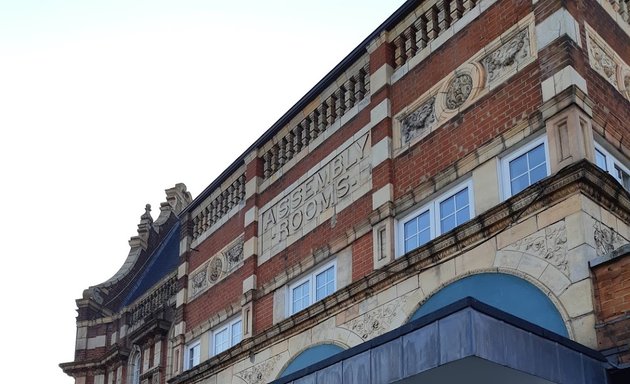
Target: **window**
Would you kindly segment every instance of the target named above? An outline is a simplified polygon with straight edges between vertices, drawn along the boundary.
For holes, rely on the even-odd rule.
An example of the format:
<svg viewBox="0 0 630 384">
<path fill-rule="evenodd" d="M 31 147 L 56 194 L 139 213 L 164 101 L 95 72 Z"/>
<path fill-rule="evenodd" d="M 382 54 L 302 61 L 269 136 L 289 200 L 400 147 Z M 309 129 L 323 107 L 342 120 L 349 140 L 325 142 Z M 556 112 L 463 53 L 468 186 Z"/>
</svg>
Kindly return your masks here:
<svg viewBox="0 0 630 384">
<path fill-rule="evenodd" d="M 216 355 L 234 346 L 240 342 L 242 338 L 242 321 L 240 317 L 232 320 L 214 330 L 212 334 L 211 355 Z"/>
<path fill-rule="evenodd" d="M 199 364 L 200 360 L 200 341 L 198 340 L 191 343 L 186 346 L 185 355 L 185 365 L 184 369 L 190 369 Z"/>
<path fill-rule="evenodd" d="M 336 291 L 336 263 L 332 262 L 318 269 L 314 272 L 299 280 L 289 286 L 289 314 L 291 315 L 296 313 L 316 302 L 330 295 Z"/>
<path fill-rule="evenodd" d="M 398 250 L 398 254 L 401 255 L 421 246 L 441 234 L 447 232 L 469 220 L 474 215 L 472 193 L 472 183 L 468 181 L 450 190 L 438 198 L 433 200 L 426 205 L 416 210 L 399 220 L 398 228 L 399 232 Z"/>
<path fill-rule="evenodd" d="M 131 384 L 140 384 L 140 370 L 141 365 L 140 358 L 141 356 L 139 350 L 134 356 L 132 360 L 132 369 Z"/>
<path fill-rule="evenodd" d="M 630 190 L 630 170 L 608 152 L 603 147 L 596 143 L 595 144 L 595 155 L 596 165 L 613 176 L 625 189 Z"/>
<path fill-rule="evenodd" d="M 519 150 L 502 159 L 502 169 L 503 189 L 504 197 L 507 198 L 520 192 L 529 186 L 546 177 L 550 174 L 547 151 L 546 137 L 542 137 Z"/>
</svg>

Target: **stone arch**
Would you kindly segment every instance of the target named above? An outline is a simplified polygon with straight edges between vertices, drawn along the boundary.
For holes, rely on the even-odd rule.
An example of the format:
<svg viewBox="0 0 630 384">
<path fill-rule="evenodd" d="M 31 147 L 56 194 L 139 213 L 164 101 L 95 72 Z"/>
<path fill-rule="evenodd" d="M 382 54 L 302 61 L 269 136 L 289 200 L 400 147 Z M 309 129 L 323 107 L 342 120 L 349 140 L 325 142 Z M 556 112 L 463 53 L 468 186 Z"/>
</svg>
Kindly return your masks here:
<svg viewBox="0 0 630 384">
<path fill-rule="evenodd" d="M 127 361 L 127 378 L 126 382 L 132 384 L 140 384 L 140 379 L 142 363 L 142 355 L 140 347 L 138 345 L 134 344 L 131 352 Z"/>
<path fill-rule="evenodd" d="M 316 343 L 309 346 L 290 356 L 280 369 L 276 377 L 276 378 L 280 378 L 294 372 L 323 360 L 336 354 L 348 349 L 348 346 L 343 344 L 336 340 L 327 340 L 329 341 Z"/>
<path fill-rule="evenodd" d="M 427 295 L 408 316 L 408 322 L 440 308 L 466 296 L 471 296 L 481 301 L 566 337 L 572 337 L 572 330 L 565 311 L 559 301 L 554 297 L 552 292 L 534 279 L 518 271 L 494 268 L 490 269 L 471 271 L 460 275 L 439 286 Z M 500 284 L 504 289 L 500 291 L 495 289 L 494 284 Z M 526 303 L 525 307 L 514 303 Z"/>
</svg>

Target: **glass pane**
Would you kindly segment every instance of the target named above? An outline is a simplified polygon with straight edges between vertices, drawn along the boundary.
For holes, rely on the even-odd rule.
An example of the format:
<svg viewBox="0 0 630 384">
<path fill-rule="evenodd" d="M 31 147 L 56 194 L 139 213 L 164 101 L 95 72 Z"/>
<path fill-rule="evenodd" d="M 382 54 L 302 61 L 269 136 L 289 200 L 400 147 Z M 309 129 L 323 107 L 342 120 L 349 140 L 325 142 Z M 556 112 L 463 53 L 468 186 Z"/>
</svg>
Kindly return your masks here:
<svg viewBox="0 0 630 384">
<path fill-rule="evenodd" d="M 527 172 L 527 163 L 526 154 L 525 154 L 513 160 L 509 163 L 509 167 L 510 177 L 512 179 L 521 175 Z"/>
<path fill-rule="evenodd" d="M 306 282 L 297 287 L 293 289 L 293 309 L 292 313 L 295 313 L 305 308 L 309 305 L 309 286 L 310 282 L 306 280 Z"/>
<path fill-rule="evenodd" d="M 451 214 L 455 211 L 455 198 L 451 197 L 446 200 L 442 201 L 440 204 L 440 217 L 442 218 Z"/>
<path fill-rule="evenodd" d="M 606 161 L 606 157 L 603 153 L 596 149 L 595 151 L 596 153 L 596 165 L 600 167 L 602 169 L 606 171 L 608 171 Z"/>
<path fill-rule="evenodd" d="M 511 194 L 515 194 L 523 190 L 529 186 L 529 179 L 527 174 L 525 174 L 511 181 Z"/>
<path fill-rule="evenodd" d="M 530 177 L 530 184 L 532 184 L 546 177 L 547 176 L 546 167 L 544 163 L 531 170 Z"/>
<path fill-rule="evenodd" d="M 457 193 L 455 197 L 457 210 L 458 209 L 460 209 L 469 204 L 468 197 L 468 190 L 466 187 L 465 189 Z"/>
<path fill-rule="evenodd" d="M 316 276 L 316 300 L 320 300 L 334 292 L 334 267 L 331 267 Z"/>
<path fill-rule="evenodd" d="M 419 216 L 418 217 L 418 230 L 421 231 L 429 227 L 430 227 L 430 218 L 429 211 L 426 211 Z"/>
<path fill-rule="evenodd" d="M 418 247 L 418 236 L 416 235 L 417 236 L 413 236 L 408 239 L 405 240 L 405 252 L 409 252 L 409 251 Z"/>
<path fill-rule="evenodd" d="M 227 329 L 225 329 L 215 334 L 215 340 L 214 351 L 215 355 L 220 353 L 224 351 L 229 347 L 228 342 L 228 333 Z"/>
<path fill-rule="evenodd" d="M 529 163 L 529 167 L 530 169 L 545 162 L 545 155 L 544 146 L 545 145 L 541 144 L 540 145 L 528 152 Z"/>
<path fill-rule="evenodd" d="M 425 230 L 421 231 L 418 235 L 417 240 L 418 238 L 418 242 L 417 246 L 420 246 L 426 243 L 431 240 L 430 235 L 430 228 L 426 228 Z"/>
<path fill-rule="evenodd" d="M 231 346 L 233 346 L 237 344 L 241 341 L 242 325 L 241 321 L 237 321 L 239 322 L 235 322 L 232 326 L 232 339 Z"/>
<path fill-rule="evenodd" d="M 404 227 L 405 237 L 408 237 L 415 234 L 418 231 L 417 226 L 417 222 L 418 224 L 417 218 L 414 218 L 404 224 Z"/>
<path fill-rule="evenodd" d="M 441 220 L 441 232 L 444 233 L 449 231 L 455 227 L 456 226 L 455 215 L 451 215 Z"/>
<path fill-rule="evenodd" d="M 462 209 L 463 210 L 458 211 L 456 217 L 457 225 L 460 225 L 470 219 L 469 210 L 467 206 L 466 208 Z"/>
</svg>

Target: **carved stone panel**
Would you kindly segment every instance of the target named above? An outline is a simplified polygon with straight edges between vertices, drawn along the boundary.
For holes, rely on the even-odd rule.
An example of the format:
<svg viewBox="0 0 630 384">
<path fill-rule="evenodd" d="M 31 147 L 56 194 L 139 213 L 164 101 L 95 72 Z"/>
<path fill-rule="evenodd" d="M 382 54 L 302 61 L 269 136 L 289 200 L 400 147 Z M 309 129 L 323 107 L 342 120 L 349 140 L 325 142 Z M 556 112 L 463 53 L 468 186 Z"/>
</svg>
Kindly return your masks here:
<svg viewBox="0 0 630 384">
<path fill-rule="evenodd" d="M 248 384 L 261 384 L 269 382 L 273 379 L 272 375 L 280 358 L 278 355 L 273 357 L 253 366 L 242 371 L 236 373 L 235 376 L 236 376 L 244 381 Z"/>
<path fill-rule="evenodd" d="M 506 74 L 514 71 L 518 68 L 519 64 L 526 61 L 531 55 L 529 29 L 527 28 L 518 32 L 514 37 L 497 49 L 482 59 L 481 62 L 487 73 L 487 84 L 489 85 L 501 78 Z"/>
<path fill-rule="evenodd" d="M 241 239 L 227 249 L 223 254 L 223 255 L 227 261 L 228 266 L 228 271 L 230 271 L 240 264 L 243 260 L 243 255 L 244 255 L 243 251 L 244 241 Z"/>
<path fill-rule="evenodd" d="M 342 326 L 352 331 L 364 340 L 368 340 L 385 333 L 391 330 L 393 322 L 396 317 L 400 312 L 400 308 L 403 307 L 406 301 L 406 297 L 401 297 L 351 320 Z"/>
<path fill-rule="evenodd" d="M 473 87 L 473 79 L 468 73 L 462 73 L 464 74 L 459 74 L 454 77 L 449 84 L 445 96 L 445 104 L 447 108 L 453 110 L 458 108 L 464 104 L 471 94 Z"/>
<path fill-rule="evenodd" d="M 553 265 L 565 275 L 569 274 L 567 255 L 567 235 L 565 222 L 561 221 L 522 239 L 505 248 L 505 250 L 512 250 L 521 252 L 531 254 L 545 260 Z"/>
<path fill-rule="evenodd" d="M 223 261 L 221 256 L 215 256 L 210 262 L 208 268 L 209 273 L 208 274 L 208 279 L 211 284 L 216 284 L 222 276 L 223 270 Z"/>
<path fill-rule="evenodd" d="M 208 284 L 207 275 L 207 268 L 206 270 L 205 268 L 200 271 L 192 275 L 192 295 L 195 296 L 205 289 L 206 288 Z"/>
<path fill-rule="evenodd" d="M 617 65 L 610 55 L 595 41 L 591 40 L 589 43 L 589 57 L 592 67 L 612 84 L 617 86 Z"/>
<path fill-rule="evenodd" d="M 597 255 L 601 257 L 606 255 L 618 248 L 627 242 L 624 238 L 611 228 L 605 225 L 600 222 L 594 222 L 594 239 L 596 246 Z"/>
<path fill-rule="evenodd" d="M 430 131 L 431 126 L 435 123 L 436 119 L 435 112 L 435 97 L 431 97 L 413 112 L 405 116 L 400 119 L 401 124 L 402 138 L 403 144 L 406 144 L 415 137 L 422 136 Z"/>
</svg>

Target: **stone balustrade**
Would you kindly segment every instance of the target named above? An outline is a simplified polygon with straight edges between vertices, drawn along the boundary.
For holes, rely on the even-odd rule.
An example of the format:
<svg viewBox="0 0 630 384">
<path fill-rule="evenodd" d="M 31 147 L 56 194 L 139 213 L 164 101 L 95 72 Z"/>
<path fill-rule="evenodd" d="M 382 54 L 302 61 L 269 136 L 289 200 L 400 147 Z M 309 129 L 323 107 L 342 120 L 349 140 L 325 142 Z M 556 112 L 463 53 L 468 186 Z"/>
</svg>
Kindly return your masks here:
<svg viewBox="0 0 630 384">
<path fill-rule="evenodd" d="M 241 174 L 235 181 L 222 191 L 193 217 L 193 227 L 192 236 L 194 240 L 199 237 L 216 223 L 236 206 L 244 200 L 245 196 L 245 186 L 246 182 L 245 175 Z"/>
<path fill-rule="evenodd" d="M 369 94 L 370 90 L 370 78 L 367 64 L 351 75 L 347 76 L 347 80 L 335 90 L 321 103 L 287 133 L 274 139 L 275 144 L 263 154 L 264 168 L 264 179 L 268 178 L 274 174 L 301 151 L 322 134 L 339 119 Z"/>
<path fill-rule="evenodd" d="M 131 312 L 131 327 L 157 311 L 161 308 L 168 306 L 169 300 L 177 294 L 177 276 L 173 275 L 160 286 L 152 291 L 149 295 L 143 298 L 129 309 L 130 314 Z"/>
<path fill-rule="evenodd" d="M 609 1 L 613 8 L 621 17 L 624 21 L 630 24 L 630 0 L 609 0 Z"/>
<path fill-rule="evenodd" d="M 480 0 L 440 0 L 432 2 L 435 3 L 425 8 L 426 10 L 409 26 L 399 35 L 393 39 L 393 43 L 395 47 L 395 59 L 396 69 L 401 67 L 409 60 L 415 56 L 429 45 L 432 41 L 436 39 L 453 24 L 477 6 Z"/>
</svg>

